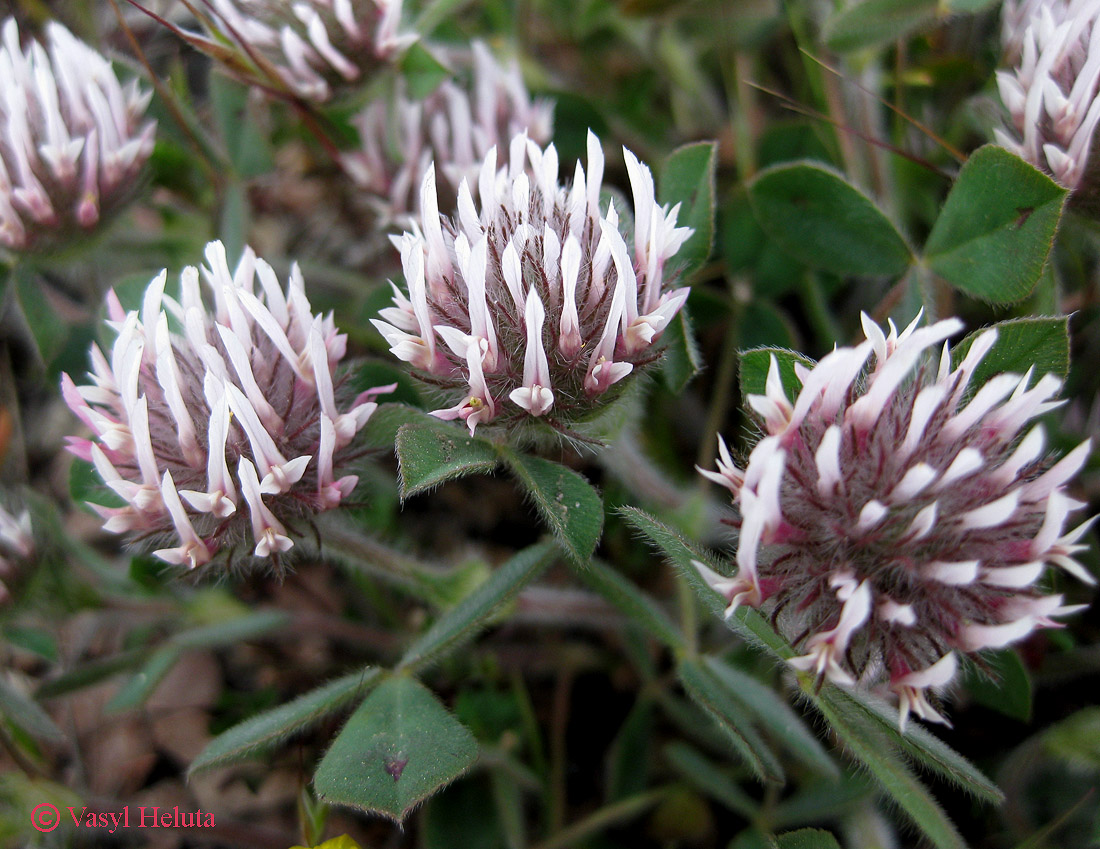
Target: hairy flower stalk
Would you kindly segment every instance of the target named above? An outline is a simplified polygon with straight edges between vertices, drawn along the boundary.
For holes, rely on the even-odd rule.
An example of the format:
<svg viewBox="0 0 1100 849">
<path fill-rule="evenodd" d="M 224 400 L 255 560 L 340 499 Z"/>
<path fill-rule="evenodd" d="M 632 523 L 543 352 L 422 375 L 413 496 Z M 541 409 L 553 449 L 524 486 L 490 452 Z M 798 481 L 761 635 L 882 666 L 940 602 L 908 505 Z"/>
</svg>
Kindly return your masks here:
<svg viewBox="0 0 1100 849">
<path fill-rule="evenodd" d="M 326 102 L 339 89 L 357 83 L 366 75 L 392 60 L 415 40 L 415 35 L 399 34 L 403 0 L 208 0 L 216 35 L 234 42 L 241 51 L 227 66 L 246 82 L 268 86 L 279 82 L 296 96 L 312 102 Z M 215 58 L 226 59 L 224 48 L 218 41 L 209 41 L 209 47 Z"/>
<path fill-rule="evenodd" d="M 310 525 L 312 515 L 338 506 L 356 488 L 357 476 L 345 473 L 347 464 L 359 454 L 352 440 L 377 407 L 374 397 L 394 387 L 376 387 L 343 404 L 342 382 L 333 375 L 346 350 L 346 337 L 338 332 L 330 316 L 313 315 L 296 264 L 284 292 L 272 268 L 247 248 L 235 271 L 231 271 L 221 242 L 206 246 L 206 267 L 183 270 L 179 300 L 165 294 L 166 271 L 148 285 L 141 309 L 125 313 L 112 293 L 108 300 L 109 325 L 117 334 L 109 353 L 92 346 L 91 385 L 79 386 L 63 374 L 62 392 L 71 409 L 93 432 L 96 439 L 70 438 L 70 451 L 94 465 L 106 485 L 125 502 L 120 508 L 91 505 L 106 520 L 105 529 L 162 544 L 153 554 L 167 562 L 196 569 L 226 550 L 232 559 L 240 546 L 278 568 L 279 558 Z M 203 301 L 200 276 L 213 300 L 212 312 Z"/>
<path fill-rule="evenodd" d="M 391 102 L 377 98 L 355 120 L 360 136 L 361 149 L 344 155 L 341 164 L 356 184 L 370 194 L 382 217 L 388 221 L 402 220 L 417 212 L 418 191 L 433 160 L 452 202 L 463 179 L 475 185 L 480 167 L 491 148 L 501 149 L 516 135 L 525 131 L 530 140 L 540 145 L 548 143 L 552 133 L 552 102 L 531 99 L 515 60 L 505 68 L 495 58 L 483 42 L 474 41 L 470 55 L 447 56 L 458 67 L 471 66 L 471 80 L 468 87 L 448 79 L 423 101 L 412 101 L 400 86 Z M 442 208 L 453 208 L 454 203 L 442 202 Z"/>
<path fill-rule="evenodd" d="M 928 695 L 946 686 L 957 669 L 957 655 L 1008 645 L 1078 609 L 1040 587 L 1049 563 L 1091 584 L 1093 577 L 1073 558 L 1092 519 L 1066 532 L 1067 517 L 1084 505 L 1065 494 L 1066 484 L 1084 464 L 1091 445 L 1086 441 L 1056 463 L 1046 453 L 1043 427 L 1030 421 L 1052 409 L 1061 383 L 1058 377 L 1002 374 L 974 387 L 970 377 L 998 338 L 995 329 L 980 334 L 955 368 L 946 340 L 963 327 L 956 318 L 918 328 L 919 318 L 899 335 L 891 323 L 888 336 L 864 315 L 866 342 L 834 350 L 812 368 L 798 367 L 802 388 L 793 403 L 785 394 L 773 355 L 764 394 L 748 397 L 764 431 L 743 469 L 737 466 L 722 442 L 717 471 L 699 471 L 730 490 L 741 518 L 735 576 L 726 578 L 697 563 L 710 585 L 729 600 L 728 616 L 741 604 L 768 610 L 777 626 L 803 653 L 790 664 L 840 684 L 874 686 L 884 682 L 898 698 L 902 728 L 911 712 L 927 720 L 946 722 Z M 925 361 L 925 351 L 945 342 L 937 369 Z"/>
<path fill-rule="evenodd" d="M 479 424 L 521 425 L 539 419 L 562 433 L 607 402 L 611 387 L 660 356 L 659 336 L 687 299 L 687 288 L 667 289 L 666 267 L 693 230 L 676 226 L 679 204 L 671 209 L 657 205 L 651 171 L 624 150 L 634 201 L 633 244 L 629 246 L 619 230 L 619 217 L 613 200 L 602 213 L 598 203 L 605 159 L 598 138 L 588 134 L 588 172 L 578 163 L 569 188 L 558 185 L 558 156 L 552 144 L 544 150 L 521 133 L 511 140 L 507 165 L 498 171 L 496 148 L 489 151 L 476 179 L 480 210 L 467 180 L 460 182 L 456 219 L 439 216 L 434 168 L 429 168 L 421 190 L 422 224 L 393 241 L 400 249 L 408 293 L 394 288 L 394 304 L 373 321 L 397 357 L 411 364 L 422 378 L 445 391 L 454 405 L 433 411 L 440 419 L 463 419 L 472 433 Z"/>
<path fill-rule="evenodd" d="M 1006 6 L 1004 24 L 1005 50 L 1016 64 L 1012 71 L 1001 71 L 996 75 L 1001 98 L 1009 113 L 1017 137 L 995 130 L 997 142 L 1047 173 L 1069 190 L 1081 190 L 1090 182 L 1088 160 L 1100 115 L 1100 45 L 1100 2 L 1096 0 L 1035 0 Z"/>
<path fill-rule="evenodd" d="M 0 607 L 11 599 L 11 593 L 4 580 L 10 581 L 17 575 L 17 564 L 28 560 L 34 555 L 34 542 L 29 511 L 24 509 L 17 517 L 0 505 Z"/>
<path fill-rule="evenodd" d="M 19 252 L 48 250 L 92 229 L 133 196 L 143 166 L 153 150 L 155 123 L 142 121 L 151 93 L 141 91 L 136 82 L 121 86 L 108 60 L 53 21 L 46 27 L 46 45 L 34 41 L 24 50 L 15 19 L 5 20 L 0 35 L 0 245 Z"/>
</svg>

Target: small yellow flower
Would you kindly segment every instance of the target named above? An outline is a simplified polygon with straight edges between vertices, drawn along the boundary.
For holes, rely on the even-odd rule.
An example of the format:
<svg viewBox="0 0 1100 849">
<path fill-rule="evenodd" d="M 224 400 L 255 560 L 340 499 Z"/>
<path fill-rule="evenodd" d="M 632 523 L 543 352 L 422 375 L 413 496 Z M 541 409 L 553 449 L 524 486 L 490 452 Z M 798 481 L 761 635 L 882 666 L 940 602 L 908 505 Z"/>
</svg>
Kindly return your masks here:
<svg viewBox="0 0 1100 849">
<path fill-rule="evenodd" d="M 359 844 L 352 839 L 347 834 L 324 842 L 314 847 L 294 846 L 289 849 L 362 849 Z"/>
</svg>

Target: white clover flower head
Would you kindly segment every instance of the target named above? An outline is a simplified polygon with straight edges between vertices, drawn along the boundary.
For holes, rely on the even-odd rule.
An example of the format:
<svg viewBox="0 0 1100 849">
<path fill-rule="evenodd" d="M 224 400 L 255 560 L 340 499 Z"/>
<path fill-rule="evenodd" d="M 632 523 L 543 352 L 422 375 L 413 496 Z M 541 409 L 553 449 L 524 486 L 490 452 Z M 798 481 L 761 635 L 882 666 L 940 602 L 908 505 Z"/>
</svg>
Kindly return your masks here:
<svg viewBox="0 0 1100 849">
<path fill-rule="evenodd" d="M 243 53 L 232 69 L 247 82 L 281 83 L 296 97 L 318 103 L 329 101 L 340 88 L 346 88 L 397 57 L 416 39 L 416 35 L 400 33 L 403 0 L 208 0 L 217 34 L 234 42 Z"/>
<path fill-rule="evenodd" d="M 90 383 L 79 387 L 67 374 L 62 377 L 62 393 L 71 410 L 93 431 L 93 439 L 70 438 L 71 452 L 94 465 L 104 483 L 125 503 L 119 507 L 92 506 L 105 519 L 106 530 L 167 543 L 153 552 L 160 560 L 194 569 L 208 563 L 224 550 L 231 559 L 243 552 L 279 568 L 281 554 L 309 529 L 312 515 L 336 507 L 355 490 L 357 476 L 346 473 L 347 464 L 361 454 L 352 440 L 377 407 L 374 398 L 394 387 L 376 387 L 349 401 L 336 369 L 345 354 L 346 337 L 337 330 L 331 317 L 313 314 L 296 264 L 284 291 L 271 267 L 247 248 L 235 270 L 230 269 L 223 244 L 214 241 L 205 248 L 206 266 L 182 271 L 179 300 L 165 294 L 166 271 L 149 283 L 141 309 L 125 312 L 113 294 L 108 298 L 109 325 L 118 335 L 107 354 L 92 345 Z M 214 304 L 211 310 L 203 300 L 200 276 Z"/>
<path fill-rule="evenodd" d="M 0 606 L 5 605 L 11 599 L 11 592 L 5 581 L 9 582 L 18 575 L 17 565 L 31 559 L 35 552 L 33 533 L 29 511 L 24 508 L 17 517 L 0 503 Z"/>
<path fill-rule="evenodd" d="M 1013 70 L 997 72 L 998 88 L 1016 135 L 995 130 L 997 142 L 1046 173 L 1069 190 L 1080 190 L 1088 176 L 1088 161 L 1100 114 L 1100 18 L 1100 0 L 1031 0 L 1022 4 L 1006 6 L 1004 22 L 1005 49 L 1014 63 Z"/>
<path fill-rule="evenodd" d="M 429 168 L 421 192 L 422 223 L 394 240 L 401 254 L 408 292 L 394 288 L 394 304 L 373 321 L 397 357 L 409 363 L 424 380 L 447 393 L 455 404 L 432 412 L 441 419 L 464 419 L 472 434 L 479 423 L 524 426 L 537 418 L 562 434 L 572 434 L 570 426 L 611 400 L 607 390 L 660 356 L 659 336 L 684 303 L 689 290 L 667 286 L 676 279 L 667 267 L 693 230 L 676 226 L 679 204 L 671 209 L 657 205 L 651 172 L 628 151 L 624 151 L 633 193 L 635 226 L 631 246 L 620 232 L 614 201 L 602 212 L 599 203 L 604 161 L 599 139 L 588 133 L 588 172 L 578 163 L 570 187 L 558 184 L 558 158 L 553 144 L 543 149 L 522 134 L 511 139 L 507 164 L 498 170 L 496 148 L 490 150 L 477 177 L 478 206 L 468 180 L 460 184 L 456 219 L 442 218 L 438 211 L 434 168 Z"/>
<path fill-rule="evenodd" d="M 46 43 L 31 42 L 24 50 L 15 19 L 6 18 L 0 31 L 0 246 L 21 252 L 50 250 L 79 234 L 89 232 L 134 195 L 144 165 L 154 148 L 155 123 L 142 121 L 151 93 L 141 91 L 135 81 L 122 86 L 107 59 L 54 21 L 46 27 Z"/>
<path fill-rule="evenodd" d="M 1023 51 L 1026 34 L 1033 18 L 1038 17 L 1041 8 L 1046 7 L 1056 23 L 1061 23 L 1065 20 L 1071 0 L 1004 0 L 1001 11 L 1001 41 L 1005 58 L 1010 64 L 1018 61 Z"/>
<path fill-rule="evenodd" d="M 1055 376 L 1001 374 L 974 388 L 970 379 L 998 337 L 995 328 L 978 335 L 956 367 L 945 341 L 963 327 L 955 318 L 920 327 L 919 317 L 900 334 L 891 322 L 888 335 L 864 315 L 865 341 L 855 347 L 839 347 L 799 375 L 803 387 L 792 402 L 784 391 L 776 358 L 772 356 L 765 395 L 748 397 L 764 433 L 741 470 L 723 450 L 718 472 L 704 473 L 731 491 L 741 520 L 734 576 L 724 577 L 697 563 L 706 582 L 729 601 L 728 616 L 741 604 L 763 608 L 801 653 L 790 665 L 843 685 L 884 686 L 898 698 L 902 728 L 911 712 L 927 720 L 946 722 L 928 697 L 952 681 L 960 654 L 1005 646 L 1079 608 L 1063 605 L 1063 596 L 1043 593 L 1041 581 L 1051 564 L 1092 585 L 1094 578 L 1074 559 L 1092 519 L 1066 531 L 1069 515 L 1085 506 L 1065 493 L 1066 485 L 1085 462 L 1091 445 L 1087 441 L 1056 462 L 1046 454 L 1043 426 L 1031 421 L 1054 408 L 1061 381 Z M 943 343 L 938 369 L 926 360 L 926 352 Z"/>
<path fill-rule="evenodd" d="M 546 145 L 552 136 L 553 102 L 530 97 L 516 61 L 502 66 L 483 42 L 474 41 L 470 53 L 444 56 L 454 66 L 470 73 L 468 85 L 448 79 L 423 101 L 409 99 L 400 80 L 391 103 L 378 98 L 354 119 L 360 136 L 360 149 L 343 155 L 342 166 L 358 187 L 368 192 L 383 221 L 408 224 L 417 210 L 419 191 L 425 175 L 434 159 L 438 177 L 449 196 L 440 206 L 452 209 L 463 178 L 475 185 L 482 163 L 491 148 L 503 149 L 515 135 L 526 131 L 529 139 L 539 145 Z"/>
</svg>

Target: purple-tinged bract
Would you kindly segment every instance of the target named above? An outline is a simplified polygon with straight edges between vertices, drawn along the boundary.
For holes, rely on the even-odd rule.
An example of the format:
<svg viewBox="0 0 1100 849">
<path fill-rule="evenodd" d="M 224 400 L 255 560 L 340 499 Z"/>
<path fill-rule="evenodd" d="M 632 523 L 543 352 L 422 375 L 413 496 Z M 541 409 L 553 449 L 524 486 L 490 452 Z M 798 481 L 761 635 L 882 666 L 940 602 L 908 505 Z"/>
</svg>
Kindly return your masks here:
<svg viewBox="0 0 1100 849">
<path fill-rule="evenodd" d="M 182 274 L 179 300 L 165 294 L 166 271 L 150 282 L 141 309 L 125 312 L 113 294 L 108 299 L 109 324 L 117 336 L 106 354 L 93 344 L 91 385 L 78 386 L 64 374 L 61 389 L 70 408 L 92 431 L 95 439 L 71 438 L 70 451 L 93 464 L 104 482 L 124 503 L 119 507 L 92 506 L 104 517 L 107 530 L 154 542 L 159 559 L 192 568 L 203 566 L 223 551 L 280 565 L 280 555 L 292 547 L 295 536 L 308 533 L 313 515 L 338 506 L 354 489 L 358 480 L 346 467 L 359 453 L 353 438 L 378 406 L 372 398 L 393 388 L 374 388 L 348 401 L 335 369 L 345 355 L 346 337 L 337 331 L 331 316 L 313 315 L 297 265 L 284 291 L 271 267 L 248 248 L 233 272 L 220 241 L 207 245 L 205 268 L 187 267 Z M 203 300 L 202 281 L 214 305 L 211 310 Z"/>
<path fill-rule="evenodd" d="M 507 163 L 498 170 L 496 148 L 490 149 L 477 177 L 478 205 L 467 179 L 459 186 L 457 215 L 453 220 L 439 215 L 434 167 L 428 170 L 421 192 L 422 223 L 394 240 L 400 251 L 408 291 L 394 290 L 394 304 L 373 321 L 397 357 L 409 363 L 426 382 L 441 389 L 451 405 L 432 412 L 441 419 L 462 419 L 470 429 L 492 422 L 515 428 L 539 420 L 563 435 L 606 404 L 610 388 L 660 356 L 659 337 L 686 300 L 689 290 L 669 286 L 676 280 L 671 262 L 693 230 L 676 226 L 679 204 L 670 209 L 657 204 L 652 175 L 629 151 L 624 151 L 634 202 L 633 240 L 629 246 L 619 228 L 619 215 L 612 200 L 602 212 L 600 198 L 604 161 L 598 138 L 588 134 L 588 173 L 578 162 L 569 188 L 558 185 L 558 156 L 553 144 L 543 149 L 522 134 L 511 139 Z"/>
<path fill-rule="evenodd" d="M 140 90 L 136 82 L 122 86 L 108 60 L 53 21 L 46 27 L 47 44 L 32 42 L 24 50 L 14 18 L 3 22 L 0 45 L 0 246 L 24 253 L 57 249 L 75 236 L 90 232 L 134 195 L 144 164 L 153 151 L 155 124 L 142 120 L 151 94 Z"/>
<path fill-rule="evenodd" d="M 836 349 L 811 368 L 797 367 L 803 387 L 792 402 L 785 393 L 773 355 L 764 394 L 747 398 L 764 431 L 742 470 L 722 444 L 717 472 L 699 471 L 730 490 L 740 516 L 735 575 L 728 579 L 697 563 L 709 583 L 729 600 L 728 616 L 741 604 L 763 608 L 802 655 L 790 661 L 793 666 L 841 684 L 873 687 L 885 684 L 899 699 L 902 728 L 910 712 L 929 720 L 945 721 L 927 696 L 953 679 L 959 655 L 1006 646 L 1076 609 L 1041 588 L 1050 563 L 1091 584 L 1094 578 L 1074 559 L 1091 519 L 1066 532 L 1069 515 L 1085 506 L 1065 493 L 1066 485 L 1087 459 L 1088 441 L 1055 463 L 1047 454 L 1043 427 L 1032 420 L 1060 404 L 1052 400 L 1062 384 L 1056 376 L 1000 374 L 975 387 L 970 380 L 998 337 L 994 328 L 977 336 L 957 366 L 945 341 L 963 327 L 955 318 L 918 328 L 918 319 L 899 335 L 891 323 L 889 335 L 864 316 L 866 342 Z M 938 368 L 926 360 L 926 351 L 944 342 Z"/>
</svg>

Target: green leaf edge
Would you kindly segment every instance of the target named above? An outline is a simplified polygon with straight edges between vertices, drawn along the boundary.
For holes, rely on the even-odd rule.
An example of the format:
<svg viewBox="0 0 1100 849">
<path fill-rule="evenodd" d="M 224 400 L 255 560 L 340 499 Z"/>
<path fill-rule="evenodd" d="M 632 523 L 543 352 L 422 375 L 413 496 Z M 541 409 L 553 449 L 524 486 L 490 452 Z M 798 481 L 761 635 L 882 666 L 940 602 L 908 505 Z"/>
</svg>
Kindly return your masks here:
<svg viewBox="0 0 1100 849">
<path fill-rule="evenodd" d="M 365 696 L 380 674 L 380 670 L 368 667 L 332 681 L 279 706 L 251 717 L 226 730 L 210 741 L 193 761 L 188 770 L 189 776 L 205 770 L 238 762 L 267 751 L 295 734 L 307 729 L 329 715 L 338 711 L 359 696 Z M 258 732 L 261 726 L 270 728 L 274 718 L 277 726 L 276 730 Z"/>
</svg>

